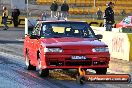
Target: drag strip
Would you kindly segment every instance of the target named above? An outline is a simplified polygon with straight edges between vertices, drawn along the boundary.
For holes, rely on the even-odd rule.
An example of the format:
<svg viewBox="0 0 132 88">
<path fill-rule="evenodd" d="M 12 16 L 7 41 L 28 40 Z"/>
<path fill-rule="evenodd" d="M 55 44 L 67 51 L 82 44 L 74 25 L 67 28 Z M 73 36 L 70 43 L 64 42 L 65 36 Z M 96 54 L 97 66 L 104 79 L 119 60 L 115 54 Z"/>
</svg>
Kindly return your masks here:
<svg viewBox="0 0 132 88">
<path fill-rule="evenodd" d="M 2 52 L 0 52 L 0 83 L 3 85 L 0 85 L 0 88 L 10 88 L 8 87 L 13 88 L 38 88 L 36 87 L 41 88 L 74 88 L 75 85 L 77 87 L 75 88 L 80 88 L 84 86 L 79 85 L 74 81 L 57 80 L 55 79 L 49 78 L 51 77 L 42 78 L 38 76 L 37 72 L 33 71 L 27 71 L 25 67 L 24 60 L 23 62 L 23 57 L 9 54 Z M 86 88 L 89 88 L 87 87 L 86 86 L 85 84 L 85 87 Z M 72 85 L 67 85 L 70 84 Z M 92 86 L 90 87 L 91 88 L 92 88 Z"/>
<path fill-rule="evenodd" d="M 53 88 L 70 88 L 65 86 L 61 87 L 62 86 L 56 83 L 54 83 L 54 84 L 49 81 L 46 80 L 47 78 L 46 79 L 42 78 L 39 77 L 36 72 L 31 71 L 27 71 L 24 64 L 24 61 L 22 61 L 23 57 L 19 56 L 11 55 L 4 53 L 0 53 L 0 71 L 1 69 L 0 73 L 0 77 L 1 81 L 0 83 L 3 85 L 0 85 L 0 88 L 26 88 L 51 88 L 55 87 Z"/>
<path fill-rule="evenodd" d="M 75 80 L 61 80 L 55 79 L 51 77 L 42 78 L 38 76 L 38 72 L 34 71 L 27 71 L 25 67 L 25 63 L 22 55 L 22 51 L 20 53 L 19 50 L 22 50 L 23 47 L 22 45 L 15 45 L 11 44 L 11 45 L 6 44 L 6 46 L 2 45 L 0 44 L 3 47 L 0 47 L 0 83 L 3 85 L 0 85 L 0 88 L 15 88 L 37 88 L 35 87 L 44 88 L 114 88 L 131 88 L 132 84 L 91 84 L 87 83 L 83 85 L 77 84 Z M 2 52 L 1 49 L 1 48 L 3 48 Z M 51 74 L 54 75 L 54 74 L 55 73 Z M 6 47 L 6 50 L 5 48 Z"/>
</svg>

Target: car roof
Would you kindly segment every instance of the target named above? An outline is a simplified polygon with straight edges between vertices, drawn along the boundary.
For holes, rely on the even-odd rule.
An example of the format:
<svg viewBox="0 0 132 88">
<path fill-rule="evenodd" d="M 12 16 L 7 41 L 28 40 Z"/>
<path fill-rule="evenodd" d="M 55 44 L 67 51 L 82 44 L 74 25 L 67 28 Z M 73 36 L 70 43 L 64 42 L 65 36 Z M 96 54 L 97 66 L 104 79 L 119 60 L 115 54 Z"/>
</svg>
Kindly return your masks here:
<svg viewBox="0 0 132 88">
<path fill-rule="evenodd" d="M 50 20 L 52 21 L 49 20 L 47 21 L 38 21 L 41 22 L 45 22 L 43 23 L 50 22 L 56 23 L 57 21 L 57 23 L 60 22 L 60 23 L 63 22 L 69 23 L 67 22 L 71 23 L 69 22 L 75 23 L 73 22 L 78 23 L 83 23 L 87 21 L 75 21 L 71 20 L 73 21 L 69 20 Z"/>
</svg>

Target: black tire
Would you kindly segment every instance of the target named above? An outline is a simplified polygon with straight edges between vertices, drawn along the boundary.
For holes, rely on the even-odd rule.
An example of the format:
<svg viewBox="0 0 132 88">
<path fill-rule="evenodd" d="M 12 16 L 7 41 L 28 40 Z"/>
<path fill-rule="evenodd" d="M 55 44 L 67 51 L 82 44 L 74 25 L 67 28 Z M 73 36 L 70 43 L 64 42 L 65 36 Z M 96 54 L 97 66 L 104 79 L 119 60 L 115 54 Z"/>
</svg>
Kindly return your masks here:
<svg viewBox="0 0 132 88">
<path fill-rule="evenodd" d="M 97 74 L 101 74 L 99 75 L 103 74 L 102 75 L 107 73 L 107 68 L 97 68 L 99 69 L 95 69 L 96 73 Z"/>
<path fill-rule="evenodd" d="M 80 84 L 85 84 L 86 82 L 86 78 L 83 76 L 78 76 L 76 80 L 77 83 Z"/>
<path fill-rule="evenodd" d="M 40 77 L 48 77 L 49 75 L 49 70 L 47 69 L 40 69 L 39 72 Z"/>
<path fill-rule="evenodd" d="M 27 69 L 28 70 L 36 70 L 36 66 L 31 65 L 28 55 L 28 53 L 26 53 L 26 57 L 25 62 Z"/>
<path fill-rule="evenodd" d="M 45 77 L 49 76 L 49 69 L 43 69 L 41 68 L 41 64 L 40 55 L 38 58 L 38 68 L 40 77 Z"/>
</svg>

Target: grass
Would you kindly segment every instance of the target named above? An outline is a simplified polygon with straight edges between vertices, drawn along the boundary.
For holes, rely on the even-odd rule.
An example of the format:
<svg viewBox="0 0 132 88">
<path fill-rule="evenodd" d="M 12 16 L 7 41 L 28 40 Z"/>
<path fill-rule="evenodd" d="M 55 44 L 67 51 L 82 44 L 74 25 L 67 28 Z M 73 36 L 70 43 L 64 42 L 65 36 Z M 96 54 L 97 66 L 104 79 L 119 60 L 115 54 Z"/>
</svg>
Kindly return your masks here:
<svg viewBox="0 0 132 88">
<path fill-rule="evenodd" d="M 50 77 L 54 79 L 61 80 L 76 80 L 76 78 L 77 72 L 73 70 L 69 71 L 70 70 L 51 70 L 50 73 Z"/>
</svg>

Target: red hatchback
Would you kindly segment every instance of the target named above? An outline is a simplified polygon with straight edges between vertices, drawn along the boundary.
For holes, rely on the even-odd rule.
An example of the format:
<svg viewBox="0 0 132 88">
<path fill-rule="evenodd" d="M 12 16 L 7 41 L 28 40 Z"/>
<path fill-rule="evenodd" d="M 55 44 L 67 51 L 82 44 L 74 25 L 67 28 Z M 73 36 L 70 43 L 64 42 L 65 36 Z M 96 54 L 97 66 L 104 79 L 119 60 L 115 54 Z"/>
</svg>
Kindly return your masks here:
<svg viewBox="0 0 132 88">
<path fill-rule="evenodd" d="M 78 69 L 80 65 L 82 68 L 83 69 L 91 69 L 95 70 L 97 74 L 106 74 L 110 58 L 109 49 L 108 51 L 108 46 L 100 40 L 98 40 L 102 38 L 102 35 L 95 35 L 94 31 L 92 29 L 87 23 L 87 22 L 67 21 L 38 21 L 36 25 L 30 33 L 25 37 L 24 44 L 24 55 L 27 68 L 27 69 L 32 70 L 36 70 L 36 67 L 39 71 L 40 76 L 48 76 L 49 74 L 49 70 L 54 69 Z"/>
<path fill-rule="evenodd" d="M 128 28 L 132 28 L 132 16 L 129 16 L 125 18 L 120 22 L 116 24 L 116 28 L 121 28 L 119 27 Z"/>
</svg>

